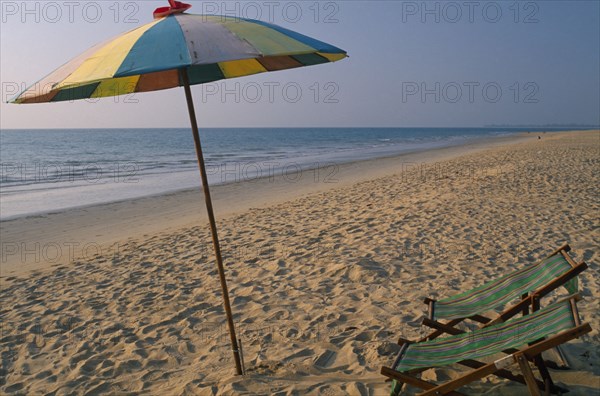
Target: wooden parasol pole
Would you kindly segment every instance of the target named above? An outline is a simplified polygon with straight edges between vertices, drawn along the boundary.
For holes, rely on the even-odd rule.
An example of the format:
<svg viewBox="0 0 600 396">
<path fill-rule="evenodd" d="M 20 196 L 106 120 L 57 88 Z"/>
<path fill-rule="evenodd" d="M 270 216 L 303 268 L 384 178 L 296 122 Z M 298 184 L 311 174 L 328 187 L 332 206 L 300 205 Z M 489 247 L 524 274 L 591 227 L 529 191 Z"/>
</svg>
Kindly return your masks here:
<svg viewBox="0 0 600 396">
<path fill-rule="evenodd" d="M 223 296 L 223 302 L 226 313 L 232 348 L 236 368 L 237 376 L 243 374 L 240 356 L 235 330 L 227 285 L 216 224 L 205 166 L 194 107 L 187 69 L 180 69 L 180 75 L 182 79 L 187 101 L 188 108 L 197 157 L 198 164 L 200 171 L 205 200 L 211 231 L 218 270 Z"/>
</svg>

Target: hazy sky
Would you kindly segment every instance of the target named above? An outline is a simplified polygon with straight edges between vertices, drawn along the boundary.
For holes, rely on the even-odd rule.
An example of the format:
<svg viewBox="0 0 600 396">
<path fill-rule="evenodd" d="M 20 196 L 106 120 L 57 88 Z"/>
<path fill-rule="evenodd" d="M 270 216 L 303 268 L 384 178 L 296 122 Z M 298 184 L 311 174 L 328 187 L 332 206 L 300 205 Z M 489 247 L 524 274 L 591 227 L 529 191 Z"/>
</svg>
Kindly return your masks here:
<svg viewBox="0 0 600 396">
<path fill-rule="evenodd" d="M 259 1 L 226 2 L 220 1 L 187 1 L 194 5 L 190 12 L 227 14 L 270 21 L 348 50 L 351 58 L 335 63 L 227 80 L 193 88 L 200 127 L 310 126 L 480 126 L 486 124 L 509 124 L 600 123 L 600 1 L 539 1 L 535 2 L 491 1 L 452 2 L 420 1 L 310 1 L 291 2 Z M 99 100 L 31 105 L 11 105 L 4 103 L 22 88 L 31 84 L 94 44 L 151 21 L 153 9 L 167 1 L 7 1 L 1 0 L 1 59 L 2 103 L 0 107 L 2 128 L 129 127 L 184 127 L 189 126 L 183 88 Z"/>
</svg>

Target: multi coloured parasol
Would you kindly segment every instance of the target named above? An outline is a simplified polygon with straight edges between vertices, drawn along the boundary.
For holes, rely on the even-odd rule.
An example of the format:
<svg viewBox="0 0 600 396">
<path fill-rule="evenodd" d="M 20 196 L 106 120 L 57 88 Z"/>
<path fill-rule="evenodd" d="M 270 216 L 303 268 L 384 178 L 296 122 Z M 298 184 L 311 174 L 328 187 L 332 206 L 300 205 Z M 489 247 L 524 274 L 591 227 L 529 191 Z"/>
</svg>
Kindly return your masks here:
<svg viewBox="0 0 600 396">
<path fill-rule="evenodd" d="M 156 9 L 154 21 L 93 47 L 56 70 L 11 100 L 12 103 L 35 103 L 69 101 L 90 98 L 96 98 L 159 90 L 183 86 L 185 91 L 215 253 L 237 374 L 243 373 L 230 303 L 218 236 L 190 86 L 218 80 L 337 61 L 347 57 L 346 52 L 336 47 L 278 26 L 260 21 L 211 15 L 196 15 L 183 13 L 191 6 L 173 0 L 169 0 L 170 6 Z"/>
<path fill-rule="evenodd" d="M 346 52 L 336 47 L 272 24 L 259 21 L 219 16 L 196 15 L 182 13 L 158 19 L 91 48 L 27 89 L 11 101 L 15 103 L 31 103 L 69 101 L 90 98 L 96 98 L 167 89 L 185 85 L 182 70 L 187 73 L 190 85 L 278 70 L 282 70 L 336 61 L 346 57 Z"/>
</svg>

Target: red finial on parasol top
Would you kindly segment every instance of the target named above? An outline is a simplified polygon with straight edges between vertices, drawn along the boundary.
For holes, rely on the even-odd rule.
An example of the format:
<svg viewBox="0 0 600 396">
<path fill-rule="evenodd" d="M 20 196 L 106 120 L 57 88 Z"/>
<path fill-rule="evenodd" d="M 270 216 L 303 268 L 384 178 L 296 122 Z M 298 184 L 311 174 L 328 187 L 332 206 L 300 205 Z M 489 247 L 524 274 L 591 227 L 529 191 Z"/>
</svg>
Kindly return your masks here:
<svg viewBox="0 0 600 396">
<path fill-rule="evenodd" d="M 162 18 L 172 14 L 182 13 L 191 8 L 192 5 L 173 0 L 168 0 L 170 5 L 169 7 L 159 7 L 154 11 L 153 15 L 155 19 Z"/>
</svg>

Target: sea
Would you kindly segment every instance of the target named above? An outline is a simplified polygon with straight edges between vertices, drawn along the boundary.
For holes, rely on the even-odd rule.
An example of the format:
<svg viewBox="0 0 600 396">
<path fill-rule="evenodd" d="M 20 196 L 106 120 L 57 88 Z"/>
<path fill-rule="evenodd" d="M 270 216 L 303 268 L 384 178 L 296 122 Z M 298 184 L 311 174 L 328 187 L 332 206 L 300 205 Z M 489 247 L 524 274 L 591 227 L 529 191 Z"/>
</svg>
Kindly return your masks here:
<svg viewBox="0 0 600 396">
<path fill-rule="evenodd" d="M 71 208 L 112 202 L 196 188 L 201 186 L 192 136 L 189 128 L 175 129 L 54 129 L 16 130 L 4 129 L 0 131 L 0 219 L 4 220 L 58 211 Z M 343 163 L 466 144 L 479 139 L 488 139 L 523 132 L 557 131 L 561 128 L 232 128 L 204 129 L 200 132 L 210 185 L 247 181 L 302 170 L 313 169 Z"/>
</svg>

